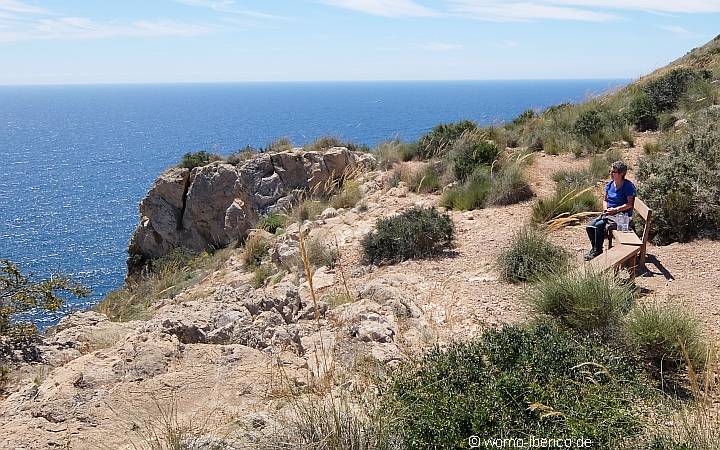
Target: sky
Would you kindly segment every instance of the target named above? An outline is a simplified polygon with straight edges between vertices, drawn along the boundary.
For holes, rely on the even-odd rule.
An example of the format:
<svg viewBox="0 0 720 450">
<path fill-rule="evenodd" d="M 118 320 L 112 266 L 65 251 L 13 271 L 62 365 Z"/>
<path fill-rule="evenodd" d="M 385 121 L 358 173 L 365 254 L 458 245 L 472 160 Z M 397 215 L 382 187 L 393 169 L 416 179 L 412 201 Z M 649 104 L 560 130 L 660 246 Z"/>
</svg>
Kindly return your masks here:
<svg viewBox="0 0 720 450">
<path fill-rule="evenodd" d="M 166 83 L 175 82 L 410 80 L 560 79 L 598 78 L 633 79 L 660 67 L 720 34 L 720 0 L 237 0 L 0 0 L 0 84 Z"/>
</svg>

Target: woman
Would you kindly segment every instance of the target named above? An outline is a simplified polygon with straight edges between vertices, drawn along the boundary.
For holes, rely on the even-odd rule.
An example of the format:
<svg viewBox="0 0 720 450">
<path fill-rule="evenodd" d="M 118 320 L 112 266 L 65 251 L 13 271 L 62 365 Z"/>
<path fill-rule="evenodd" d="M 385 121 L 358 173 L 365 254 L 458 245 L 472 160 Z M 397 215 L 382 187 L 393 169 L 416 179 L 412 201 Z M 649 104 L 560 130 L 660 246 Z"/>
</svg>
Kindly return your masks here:
<svg viewBox="0 0 720 450">
<path fill-rule="evenodd" d="M 602 253 L 604 241 L 608 230 L 617 228 L 616 218 L 619 213 L 627 213 L 630 217 L 632 214 L 636 192 L 635 185 L 629 180 L 624 179 L 627 173 L 627 165 L 621 161 L 617 161 L 612 164 L 610 172 L 612 180 L 605 186 L 605 191 L 603 201 L 603 214 L 591 222 L 586 228 L 587 233 L 593 247 L 585 257 L 586 261 L 593 259 Z"/>
</svg>

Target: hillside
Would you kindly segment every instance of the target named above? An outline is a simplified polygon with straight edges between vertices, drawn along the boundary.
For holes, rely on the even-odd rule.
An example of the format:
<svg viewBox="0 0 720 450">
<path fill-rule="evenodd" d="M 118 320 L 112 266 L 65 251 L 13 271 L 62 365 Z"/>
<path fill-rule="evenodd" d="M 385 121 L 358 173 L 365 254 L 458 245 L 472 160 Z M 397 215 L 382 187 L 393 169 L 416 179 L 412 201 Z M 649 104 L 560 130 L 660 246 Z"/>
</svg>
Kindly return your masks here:
<svg viewBox="0 0 720 450">
<path fill-rule="evenodd" d="M 506 127 L 484 129 L 468 122 L 441 125 L 415 143 L 389 142 L 366 154 L 329 140 L 312 148 L 273 151 L 171 169 L 160 176 L 141 205 L 141 220 L 133 237 L 128 284 L 112 294 L 94 311 L 71 314 L 40 340 L 38 361 L 15 361 L 0 407 L 0 448 L 180 448 L 203 449 L 262 448 L 466 448 L 470 437 L 524 436 L 590 438 L 599 448 L 710 449 L 719 444 L 715 344 L 720 336 L 720 271 L 714 262 L 720 243 L 711 232 L 720 199 L 710 183 L 719 167 L 717 98 L 696 102 L 694 86 L 717 90 L 718 39 L 610 97 L 524 114 Z M 583 221 L 597 212 L 608 166 L 617 158 L 629 163 L 628 175 L 657 214 L 648 262 L 636 279 L 578 272 L 589 244 Z M 623 113 L 648 84 L 682 67 L 716 72 L 683 85 L 671 108 L 653 113 L 674 116 L 666 130 L 637 130 Z M 682 180 L 675 180 L 683 215 L 695 214 L 692 224 L 677 218 L 655 184 L 679 166 L 674 155 L 684 157 L 683 170 L 699 170 L 694 191 L 685 193 Z M 452 223 L 453 245 L 437 248 L 434 241 Z M 399 260 L 372 260 L 390 248 L 412 255 Z M 404 213 L 433 207 L 439 212 L 403 222 Z M 577 218 L 562 228 L 547 227 L 559 216 Z M 522 242 L 522 230 L 537 230 L 537 243 Z M 541 307 L 556 292 L 561 308 Z M 381 229 L 384 220 L 400 218 L 393 229 Z M 566 198 L 579 199 L 564 211 Z M 543 212 L 541 202 L 555 207 Z"/>
</svg>

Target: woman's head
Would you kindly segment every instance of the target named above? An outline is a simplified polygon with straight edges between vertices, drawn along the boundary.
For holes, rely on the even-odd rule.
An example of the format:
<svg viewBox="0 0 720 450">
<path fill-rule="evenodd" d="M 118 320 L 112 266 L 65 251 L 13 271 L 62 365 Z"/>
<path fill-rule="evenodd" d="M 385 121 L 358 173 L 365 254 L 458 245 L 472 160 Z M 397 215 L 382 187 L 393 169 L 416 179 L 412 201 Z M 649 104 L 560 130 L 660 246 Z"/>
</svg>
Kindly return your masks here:
<svg viewBox="0 0 720 450">
<path fill-rule="evenodd" d="M 620 161 L 616 161 L 612 163 L 610 172 L 613 179 L 617 176 L 620 179 L 624 179 L 627 173 L 628 167 L 624 162 Z"/>
</svg>

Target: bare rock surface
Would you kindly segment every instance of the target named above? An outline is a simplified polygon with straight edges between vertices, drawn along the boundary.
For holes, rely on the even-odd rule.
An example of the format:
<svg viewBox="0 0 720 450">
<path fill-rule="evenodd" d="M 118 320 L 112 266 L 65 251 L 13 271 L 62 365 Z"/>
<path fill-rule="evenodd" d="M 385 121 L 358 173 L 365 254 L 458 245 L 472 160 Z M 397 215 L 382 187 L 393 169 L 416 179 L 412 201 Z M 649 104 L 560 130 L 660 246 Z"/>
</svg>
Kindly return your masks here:
<svg viewBox="0 0 720 450">
<path fill-rule="evenodd" d="M 328 189 L 333 181 L 359 168 L 372 168 L 375 163 L 374 157 L 368 154 L 353 152 L 343 147 L 335 147 L 325 151 L 295 151 L 272 154 L 262 154 L 237 166 L 222 162 L 214 162 L 191 170 L 178 168 L 169 169 L 157 179 L 140 205 L 140 222 L 132 236 L 129 248 L 128 271 L 131 275 L 138 272 L 149 259 L 160 257 L 179 246 L 196 251 L 227 246 L 230 242 L 244 238 L 262 214 L 284 209 L 289 206 L 298 190 L 310 190 L 321 193 Z"/>
</svg>

